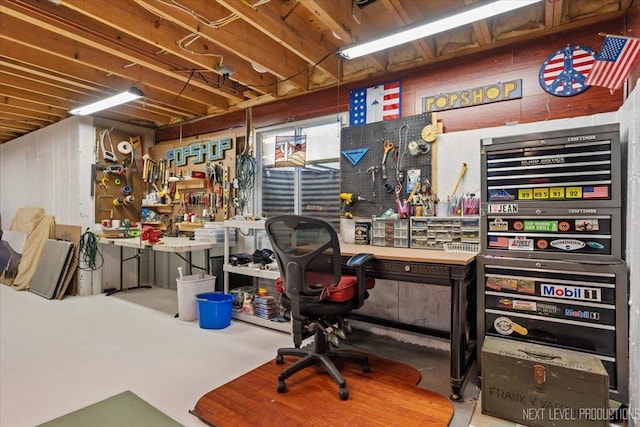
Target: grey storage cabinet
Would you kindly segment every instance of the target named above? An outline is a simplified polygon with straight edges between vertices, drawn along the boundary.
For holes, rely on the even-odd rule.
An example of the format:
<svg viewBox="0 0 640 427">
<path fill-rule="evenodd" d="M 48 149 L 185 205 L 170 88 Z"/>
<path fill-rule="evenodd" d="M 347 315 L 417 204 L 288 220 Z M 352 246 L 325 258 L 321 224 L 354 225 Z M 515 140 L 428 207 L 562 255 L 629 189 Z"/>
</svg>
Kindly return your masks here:
<svg viewBox="0 0 640 427">
<path fill-rule="evenodd" d="M 481 140 L 481 191 L 480 254 L 477 259 L 478 330 L 479 352 L 485 335 L 588 353 L 600 358 L 609 375 L 610 398 L 628 404 L 628 272 L 624 261 L 622 193 L 624 180 L 618 124 L 499 138 L 489 138 Z"/>
</svg>

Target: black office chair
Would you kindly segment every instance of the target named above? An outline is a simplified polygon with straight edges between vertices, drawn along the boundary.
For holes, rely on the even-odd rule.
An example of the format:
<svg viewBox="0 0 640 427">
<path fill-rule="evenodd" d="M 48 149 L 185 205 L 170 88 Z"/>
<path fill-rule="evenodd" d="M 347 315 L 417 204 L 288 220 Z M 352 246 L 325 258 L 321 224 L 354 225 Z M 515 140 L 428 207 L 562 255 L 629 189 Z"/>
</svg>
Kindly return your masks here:
<svg viewBox="0 0 640 427">
<path fill-rule="evenodd" d="M 340 400 L 348 400 L 349 394 L 345 380 L 331 359 L 340 358 L 361 364 L 363 372 L 371 372 L 367 356 L 343 351 L 331 350 L 331 344 L 336 348 L 352 329 L 343 317 L 349 312 L 362 306 L 368 295 L 367 290 L 374 286 L 375 280 L 365 278 L 365 266 L 374 256 L 370 254 L 358 254 L 348 260 L 347 265 L 355 269 L 356 276 L 343 276 L 339 241 L 335 229 L 327 222 L 317 218 L 294 215 L 284 215 L 266 219 L 266 231 L 272 245 L 280 269 L 283 292 L 282 304 L 291 312 L 295 348 L 280 348 L 275 363 L 284 364 L 284 355 L 303 357 L 278 375 L 277 391 L 283 394 L 286 390 L 285 379 L 306 367 L 318 365 L 324 368 L 338 384 Z M 314 335 L 312 349 L 300 349 L 303 339 Z"/>
</svg>

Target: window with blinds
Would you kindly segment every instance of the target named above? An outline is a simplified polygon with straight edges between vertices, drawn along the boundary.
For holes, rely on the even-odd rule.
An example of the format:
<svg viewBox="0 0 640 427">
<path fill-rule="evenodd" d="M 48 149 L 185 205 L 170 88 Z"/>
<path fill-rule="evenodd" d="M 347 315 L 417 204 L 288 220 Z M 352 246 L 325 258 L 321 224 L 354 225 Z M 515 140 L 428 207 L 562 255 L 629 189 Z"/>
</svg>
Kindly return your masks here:
<svg viewBox="0 0 640 427">
<path fill-rule="evenodd" d="M 340 142 L 340 121 L 334 115 L 296 123 L 291 123 L 256 131 L 261 160 L 261 179 L 258 198 L 259 211 L 264 215 L 271 216 L 294 213 L 325 219 L 339 229 L 339 188 L 340 172 L 339 168 Z M 276 167 L 276 150 L 280 149 L 277 142 L 283 136 L 297 137 L 303 135 L 306 142 L 306 161 L 304 166 L 294 167 Z"/>
</svg>

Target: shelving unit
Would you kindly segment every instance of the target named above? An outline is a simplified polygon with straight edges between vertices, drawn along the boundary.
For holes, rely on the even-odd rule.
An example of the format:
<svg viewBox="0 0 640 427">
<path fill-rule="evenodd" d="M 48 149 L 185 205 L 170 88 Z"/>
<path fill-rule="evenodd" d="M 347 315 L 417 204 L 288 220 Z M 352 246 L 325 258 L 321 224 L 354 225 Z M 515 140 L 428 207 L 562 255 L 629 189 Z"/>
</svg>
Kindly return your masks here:
<svg viewBox="0 0 640 427">
<path fill-rule="evenodd" d="M 372 225 L 372 244 L 375 246 L 402 247 L 408 247 L 409 243 L 408 239 L 409 233 L 409 221 L 406 219 L 390 219 L 374 218 Z"/>
<path fill-rule="evenodd" d="M 234 266 L 230 264 L 230 234 L 231 230 L 240 229 L 245 229 L 254 230 L 254 241 L 259 231 L 265 229 L 265 220 L 248 221 L 236 220 L 226 220 L 224 223 L 224 262 L 223 266 L 224 288 L 224 293 L 229 293 L 229 283 L 230 273 L 238 274 L 252 277 L 258 279 L 264 279 L 274 281 L 280 276 L 280 272 L 240 266 Z M 231 316 L 235 319 L 245 321 L 245 322 L 280 331 L 291 333 L 291 323 L 283 323 L 240 312 L 233 311 Z"/>
<path fill-rule="evenodd" d="M 422 249 L 444 249 L 445 243 L 467 243 L 478 244 L 480 230 L 479 217 L 410 217 L 410 247 Z"/>
<path fill-rule="evenodd" d="M 146 220 L 142 217 L 140 221 L 141 225 L 150 225 L 160 230 L 166 230 L 168 227 L 168 222 L 163 221 L 156 219 L 163 215 L 171 215 L 173 207 L 171 204 L 153 204 L 149 205 L 142 205 L 141 209 L 144 210 L 145 208 L 151 210 L 155 212 L 155 219 L 150 220 Z"/>
</svg>

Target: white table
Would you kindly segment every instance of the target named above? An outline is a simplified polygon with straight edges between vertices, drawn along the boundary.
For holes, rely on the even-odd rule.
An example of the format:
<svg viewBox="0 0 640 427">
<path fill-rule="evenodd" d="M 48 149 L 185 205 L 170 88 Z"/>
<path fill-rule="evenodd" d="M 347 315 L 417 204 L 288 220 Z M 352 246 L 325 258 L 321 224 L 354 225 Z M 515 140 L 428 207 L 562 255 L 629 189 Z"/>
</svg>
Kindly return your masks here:
<svg viewBox="0 0 640 427">
<path fill-rule="evenodd" d="M 120 287 L 116 290 L 106 293 L 107 296 L 120 292 L 141 288 L 151 288 L 147 285 L 141 285 L 141 271 L 140 267 L 142 254 L 146 248 L 159 252 L 167 252 L 175 254 L 188 263 L 187 270 L 187 275 L 191 274 L 193 266 L 204 270 L 209 274 L 210 270 L 209 262 L 211 249 L 224 247 L 224 243 L 191 240 L 186 237 L 163 237 L 159 243 L 151 244 L 147 241 L 143 241 L 141 237 L 121 238 L 114 238 L 100 237 L 97 242 L 104 245 L 114 245 L 120 247 Z M 137 264 L 137 283 L 135 287 L 123 288 L 123 263 L 135 259 Z M 205 251 L 206 266 L 204 268 L 192 265 L 192 252 L 201 250 Z M 124 248 L 136 248 L 136 254 L 128 258 L 124 258 Z"/>
</svg>

